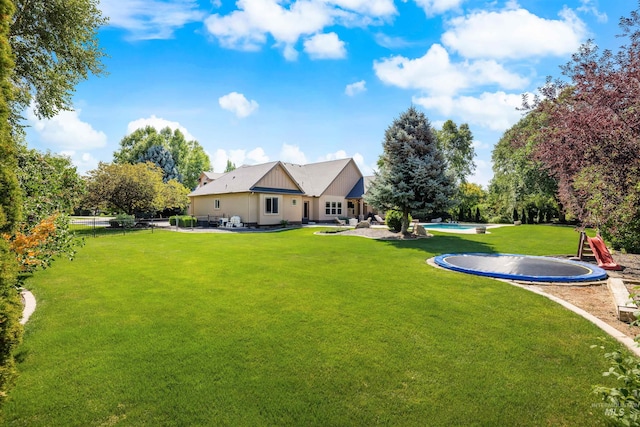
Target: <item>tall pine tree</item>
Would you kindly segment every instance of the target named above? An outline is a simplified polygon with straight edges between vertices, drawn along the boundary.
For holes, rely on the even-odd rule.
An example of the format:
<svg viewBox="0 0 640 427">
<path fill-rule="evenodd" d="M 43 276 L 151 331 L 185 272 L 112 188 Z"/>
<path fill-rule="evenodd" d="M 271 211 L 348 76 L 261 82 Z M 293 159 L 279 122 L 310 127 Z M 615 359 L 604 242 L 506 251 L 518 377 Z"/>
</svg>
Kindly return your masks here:
<svg viewBox="0 0 640 427">
<path fill-rule="evenodd" d="M 365 197 L 366 202 L 375 208 L 383 210 L 396 209 L 402 212 L 402 233 L 407 234 L 410 212 L 417 210 L 440 211 L 448 209 L 452 203 L 452 197 L 455 192 L 455 185 L 451 176 L 446 170 L 446 161 L 438 145 L 436 137 L 425 115 L 412 106 L 399 116 L 386 131 L 383 146 L 383 153 L 379 162 L 379 170 Z"/>
<path fill-rule="evenodd" d="M 8 41 L 9 28 L 14 10 L 13 3 L 9 0 L 0 0 L 0 232 L 12 232 L 21 216 L 21 194 L 17 176 L 17 147 L 10 128 L 10 102 L 12 98 L 13 89 L 10 80 L 14 65 Z M 0 398 L 4 397 L 11 386 L 16 374 L 14 359 L 14 350 L 21 340 L 22 328 L 19 322 L 22 309 L 20 298 L 15 286 L 17 279 L 17 264 L 14 253 L 10 251 L 6 240 L 0 237 Z"/>
</svg>

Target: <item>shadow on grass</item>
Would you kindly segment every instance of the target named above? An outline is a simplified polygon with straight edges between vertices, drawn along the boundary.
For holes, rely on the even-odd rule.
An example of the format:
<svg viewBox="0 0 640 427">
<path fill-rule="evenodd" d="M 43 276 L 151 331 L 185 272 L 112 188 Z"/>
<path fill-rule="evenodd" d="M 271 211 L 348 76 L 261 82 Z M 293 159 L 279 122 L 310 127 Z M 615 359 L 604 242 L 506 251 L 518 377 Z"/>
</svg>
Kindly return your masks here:
<svg viewBox="0 0 640 427">
<path fill-rule="evenodd" d="M 380 242 L 394 247 L 400 249 L 421 249 L 429 253 L 438 255 L 448 253 L 465 253 L 472 252 L 493 253 L 497 252 L 491 244 L 484 242 L 472 240 L 458 235 L 434 235 L 433 237 L 427 238 L 400 240 L 377 240 Z"/>
</svg>

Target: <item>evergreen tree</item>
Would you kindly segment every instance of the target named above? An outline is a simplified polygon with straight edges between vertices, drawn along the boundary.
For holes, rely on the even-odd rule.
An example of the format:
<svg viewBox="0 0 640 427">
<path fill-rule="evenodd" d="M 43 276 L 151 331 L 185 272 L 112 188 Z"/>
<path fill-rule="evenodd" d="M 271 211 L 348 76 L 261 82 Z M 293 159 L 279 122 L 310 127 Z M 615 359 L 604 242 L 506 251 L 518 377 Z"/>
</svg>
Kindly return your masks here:
<svg viewBox="0 0 640 427">
<path fill-rule="evenodd" d="M 169 151 L 160 145 L 155 145 L 148 148 L 143 154 L 138 157 L 137 163 L 151 162 L 162 170 L 163 174 L 163 182 L 167 182 L 172 179 L 181 182 L 173 157 Z"/>
<path fill-rule="evenodd" d="M 398 117 L 386 131 L 382 154 L 379 164 L 380 168 L 365 197 L 366 202 L 377 209 L 382 210 L 396 209 L 402 212 L 402 233 L 406 235 L 409 225 L 409 213 L 414 210 L 446 211 L 450 206 L 455 189 L 453 180 L 446 170 L 446 161 L 438 146 L 435 135 L 425 115 L 412 106 Z"/>
<path fill-rule="evenodd" d="M 10 232 L 14 230 L 21 215 L 21 194 L 17 177 L 17 147 L 11 131 L 10 122 L 10 103 L 12 99 L 12 86 L 10 82 L 11 75 L 14 65 L 9 44 L 9 24 L 14 11 L 13 3 L 9 0 L 0 0 L 0 70 L 0 232 Z M 1 236 L 0 242 L 0 398 L 4 397 L 12 385 L 16 374 L 14 358 L 14 350 L 21 340 L 22 330 L 19 320 L 21 315 L 22 307 L 19 295 L 16 289 L 18 265 L 14 253 L 10 251 L 8 242 Z"/>
<path fill-rule="evenodd" d="M 236 165 L 229 160 L 227 160 L 227 164 L 225 169 L 225 173 L 228 172 L 232 171 L 236 169 Z"/>
</svg>

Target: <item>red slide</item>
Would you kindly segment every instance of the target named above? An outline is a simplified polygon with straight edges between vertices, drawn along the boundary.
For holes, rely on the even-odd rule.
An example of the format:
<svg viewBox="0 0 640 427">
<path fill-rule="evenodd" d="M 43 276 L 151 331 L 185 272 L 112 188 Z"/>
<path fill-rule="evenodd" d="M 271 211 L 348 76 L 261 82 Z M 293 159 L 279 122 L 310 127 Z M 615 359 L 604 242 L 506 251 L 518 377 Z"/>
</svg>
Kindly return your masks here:
<svg viewBox="0 0 640 427">
<path fill-rule="evenodd" d="M 600 236 L 593 237 L 593 238 L 586 236 L 589 245 L 596 259 L 598 266 L 606 270 L 620 270 L 623 268 L 615 262 L 612 257 L 611 254 Z"/>
</svg>

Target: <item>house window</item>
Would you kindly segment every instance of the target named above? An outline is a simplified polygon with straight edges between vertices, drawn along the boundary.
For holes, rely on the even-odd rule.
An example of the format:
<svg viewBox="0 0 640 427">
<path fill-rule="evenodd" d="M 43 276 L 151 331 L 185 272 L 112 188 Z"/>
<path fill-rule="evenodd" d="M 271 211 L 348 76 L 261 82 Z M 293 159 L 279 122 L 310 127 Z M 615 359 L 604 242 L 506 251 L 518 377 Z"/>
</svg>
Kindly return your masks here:
<svg viewBox="0 0 640 427">
<path fill-rule="evenodd" d="M 279 213 L 278 202 L 278 197 L 269 197 L 265 198 L 265 214 L 274 214 L 274 215 Z"/>
<path fill-rule="evenodd" d="M 341 215 L 342 213 L 342 202 L 337 202 L 333 201 L 335 202 L 326 202 L 325 205 L 325 214 L 328 215 Z"/>
<path fill-rule="evenodd" d="M 297 199 L 292 199 L 292 206 L 297 206 Z"/>
<path fill-rule="evenodd" d="M 218 210 L 219 208 L 220 210 L 220 199 L 214 199 L 214 209 Z"/>
</svg>

